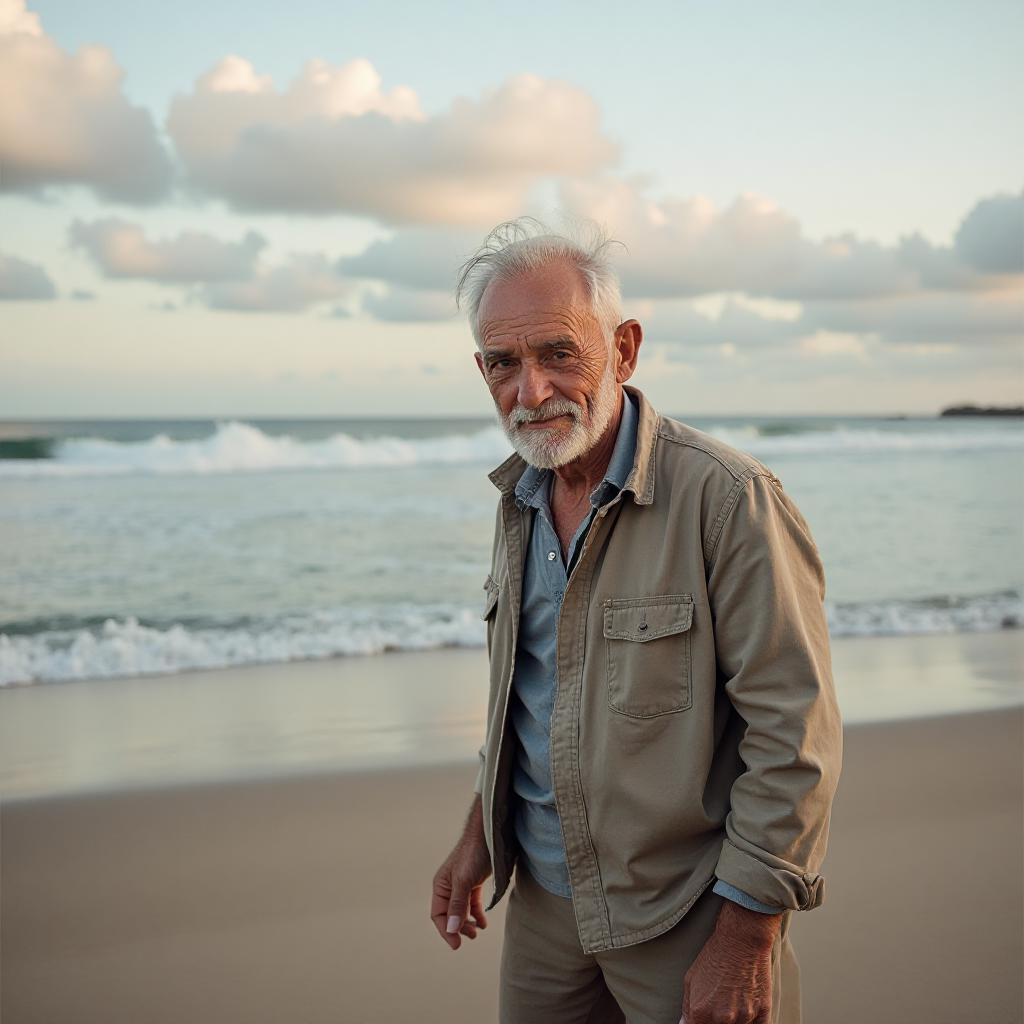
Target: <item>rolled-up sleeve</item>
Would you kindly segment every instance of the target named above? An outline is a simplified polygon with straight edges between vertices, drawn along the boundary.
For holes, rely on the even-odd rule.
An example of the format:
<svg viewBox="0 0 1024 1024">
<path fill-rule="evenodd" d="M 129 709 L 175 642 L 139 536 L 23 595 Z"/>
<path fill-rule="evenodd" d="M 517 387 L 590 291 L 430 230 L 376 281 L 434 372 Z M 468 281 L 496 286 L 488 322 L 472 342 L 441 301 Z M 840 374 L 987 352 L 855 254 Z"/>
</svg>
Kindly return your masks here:
<svg viewBox="0 0 1024 1024">
<path fill-rule="evenodd" d="M 710 563 L 708 582 L 720 683 L 747 727 L 738 748 L 745 768 L 732 785 L 724 845 L 714 874 L 764 904 L 796 910 L 812 909 L 822 903 L 824 881 L 819 872 L 826 852 L 831 807 L 842 764 L 842 725 L 832 677 L 830 644 L 824 605 L 825 579 L 822 561 L 805 520 L 774 474 L 759 472 L 738 483 L 719 516 L 721 527 Z"/>
</svg>

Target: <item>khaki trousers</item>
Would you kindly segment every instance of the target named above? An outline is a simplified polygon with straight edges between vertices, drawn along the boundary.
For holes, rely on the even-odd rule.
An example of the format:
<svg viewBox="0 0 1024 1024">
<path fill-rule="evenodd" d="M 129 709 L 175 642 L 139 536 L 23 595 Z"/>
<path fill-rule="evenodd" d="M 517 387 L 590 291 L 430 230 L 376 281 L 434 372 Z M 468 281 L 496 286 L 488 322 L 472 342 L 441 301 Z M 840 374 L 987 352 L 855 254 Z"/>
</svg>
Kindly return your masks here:
<svg viewBox="0 0 1024 1024">
<path fill-rule="evenodd" d="M 684 975 L 713 931 L 723 897 L 713 892 L 710 884 L 676 926 L 655 938 L 631 946 L 593 954 L 583 954 L 571 900 L 546 892 L 518 862 L 506 914 L 499 989 L 499 1024 L 678 1024 L 681 1016 Z M 771 1024 L 801 1024 L 799 965 L 788 936 L 792 911 L 787 911 L 772 952 L 773 994 Z"/>
</svg>

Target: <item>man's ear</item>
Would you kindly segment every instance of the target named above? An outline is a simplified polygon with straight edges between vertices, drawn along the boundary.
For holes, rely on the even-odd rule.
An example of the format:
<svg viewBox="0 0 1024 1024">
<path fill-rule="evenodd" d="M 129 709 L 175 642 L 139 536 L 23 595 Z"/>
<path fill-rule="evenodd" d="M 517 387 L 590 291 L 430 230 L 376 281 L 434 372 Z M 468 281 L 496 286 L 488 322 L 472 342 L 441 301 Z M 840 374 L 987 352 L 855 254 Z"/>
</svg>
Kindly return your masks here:
<svg viewBox="0 0 1024 1024">
<path fill-rule="evenodd" d="M 640 323 L 634 319 L 630 319 L 623 322 L 616 328 L 614 342 L 619 358 L 616 378 L 618 383 L 623 383 L 629 379 L 635 371 L 640 346 L 643 339 L 643 332 Z"/>
</svg>

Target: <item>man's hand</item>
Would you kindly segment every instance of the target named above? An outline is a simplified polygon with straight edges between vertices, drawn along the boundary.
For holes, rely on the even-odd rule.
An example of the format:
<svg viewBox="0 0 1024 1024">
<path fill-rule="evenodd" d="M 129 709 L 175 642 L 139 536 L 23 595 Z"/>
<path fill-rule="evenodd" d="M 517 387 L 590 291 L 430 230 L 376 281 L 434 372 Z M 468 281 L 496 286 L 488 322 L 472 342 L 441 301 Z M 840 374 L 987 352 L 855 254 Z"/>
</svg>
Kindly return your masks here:
<svg viewBox="0 0 1024 1024">
<path fill-rule="evenodd" d="M 720 910 L 715 930 L 687 972 L 684 981 L 684 995 L 681 1024 L 770 1024 L 772 1003 L 772 975 L 771 950 L 782 923 L 782 914 L 767 915 L 745 908 L 727 899 Z"/>
<path fill-rule="evenodd" d="M 478 929 L 486 928 L 487 924 L 483 909 L 482 894 L 483 883 L 491 873 L 490 859 L 484 838 L 481 799 L 477 794 L 463 833 L 455 848 L 435 874 L 432 889 L 431 917 L 441 937 L 455 950 L 461 946 L 461 935 L 474 940 Z"/>
</svg>

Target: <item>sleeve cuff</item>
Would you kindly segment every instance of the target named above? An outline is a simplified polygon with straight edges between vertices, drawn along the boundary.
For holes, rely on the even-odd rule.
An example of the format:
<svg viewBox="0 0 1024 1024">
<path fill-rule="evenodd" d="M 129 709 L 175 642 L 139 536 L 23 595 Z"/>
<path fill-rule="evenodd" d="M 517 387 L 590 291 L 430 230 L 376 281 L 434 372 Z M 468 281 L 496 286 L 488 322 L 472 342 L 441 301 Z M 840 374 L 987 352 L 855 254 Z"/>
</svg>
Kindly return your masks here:
<svg viewBox="0 0 1024 1024">
<path fill-rule="evenodd" d="M 784 912 L 786 908 L 764 903 L 753 898 L 749 894 L 725 881 L 718 879 L 713 887 L 714 892 L 739 904 L 748 909 L 765 914 L 776 914 Z"/>
<path fill-rule="evenodd" d="M 809 910 L 821 905 L 824 897 L 824 878 L 814 873 L 800 873 L 780 858 L 765 854 L 775 863 L 769 863 L 745 851 L 726 838 L 715 871 L 716 876 L 760 902 L 793 910 Z"/>
</svg>

